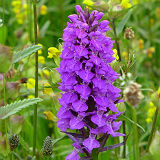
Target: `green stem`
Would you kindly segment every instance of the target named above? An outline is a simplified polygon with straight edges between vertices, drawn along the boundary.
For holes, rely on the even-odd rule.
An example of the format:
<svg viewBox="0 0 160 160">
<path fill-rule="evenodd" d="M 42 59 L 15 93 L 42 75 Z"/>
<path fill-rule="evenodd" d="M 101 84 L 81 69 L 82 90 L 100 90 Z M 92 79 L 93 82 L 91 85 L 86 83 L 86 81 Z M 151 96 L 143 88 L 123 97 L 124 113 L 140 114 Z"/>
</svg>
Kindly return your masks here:
<svg viewBox="0 0 160 160">
<path fill-rule="evenodd" d="M 148 153 L 149 149 L 150 146 L 155 132 L 156 126 L 157 116 L 158 118 L 159 107 L 157 106 L 155 113 L 155 114 L 152 126 L 151 134 L 150 134 L 147 146 L 147 149 L 146 149 Z"/>
<path fill-rule="evenodd" d="M 115 160 L 118 160 L 118 148 L 115 148 Z M 114 143 L 117 144 L 117 139 L 118 138 L 114 137 Z"/>
<path fill-rule="evenodd" d="M 98 160 L 98 155 L 99 153 L 97 149 L 94 149 L 92 152 L 92 160 Z"/>
<path fill-rule="evenodd" d="M 3 93 L 4 107 L 6 104 L 6 86 L 5 73 L 3 73 Z M 7 119 L 5 119 L 4 122 L 5 129 L 6 143 L 7 156 L 8 158 L 8 142 L 7 129 Z"/>
<path fill-rule="evenodd" d="M 123 147 L 123 151 L 122 158 L 126 158 L 126 142 Z M 123 130 L 123 134 L 126 134 L 126 125 L 125 121 L 122 122 Z M 124 141 L 125 137 L 123 137 L 123 139 Z"/>
<path fill-rule="evenodd" d="M 5 91 L 6 84 L 5 77 L 5 73 L 3 73 L 3 94 L 4 104 L 5 107 L 6 103 L 6 89 Z"/>
<path fill-rule="evenodd" d="M 34 108 L 34 125 L 33 123 L 34 127 L 33 140 L 33 156 L 35 155 L 36 151 L 36 146 L 37 130 L 37 110 L 38 104 L 36 104 Z M 35 44 L 38 44 L 38 39 L 37 24 L 38 26 L 37 19 L 37 11 L 36 0 L 33 0 L 33 9 L 34 15 L 33 13 L 34 17 L 34 32 Z M 38 96 L 38 52 L 36 52 L 35 55 L 35 98 L 39 97 Z"/>
<path fill-rule="evenodd" d="M 132 125 L 135 125 L 133 126 L 134 140 L 135 154 L 135 158 L 136 160 L 140 160 L 139 146 L 139 144 L 138 140 L 139 142 L 138 137 L 138 131 L 136 123 L 137 124 L 137 115 L 136 110 L 134 107 L 132 113 L 133 111 L 133 121 L 136 122 Z"/>
<path fill-rule="evenodd" d="M 10 160 L 13 160 L 13 157 L 12 159 L 13 155 L 12 150 L 10 153 Z"/>
<path fill-rule="evenodd" d="M 121 61 L 121 58 L 120 47 L 118 38 L 115 24 L 115 20 L 113 18 L 112 22 L 112 26 L 115 37 L 115 41 L 118 55 L 119 57 L 119 61 Z"/>
<path fill-rule="evenodd" d="M 30 4 L 30 0 L 27 0 L 27 19 L 28 31 L 28 35 L 30 43 L 31 41 L 31 21 L 32 23 L 31 19 L 31 15 L 30 11 L 31 9 Z"/>
</svg>

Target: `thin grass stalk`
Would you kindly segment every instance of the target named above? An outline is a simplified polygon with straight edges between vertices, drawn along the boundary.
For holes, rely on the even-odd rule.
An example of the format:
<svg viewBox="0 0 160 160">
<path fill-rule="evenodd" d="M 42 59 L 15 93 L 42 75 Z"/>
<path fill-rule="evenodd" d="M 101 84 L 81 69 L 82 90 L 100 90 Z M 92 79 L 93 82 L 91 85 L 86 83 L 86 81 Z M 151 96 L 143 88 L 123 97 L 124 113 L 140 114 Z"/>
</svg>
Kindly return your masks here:
<svg viewBox="0 0 160 160">
<path fill-rule="evenodd" d="M 10 155 L 10 160 L 15 160 L 13 158 L 13 154 L 11 150 Z"/>
<path fill-rule="evenodd" d="M 150 134 L 148 142 L 146 151 L 148 152 L 152 141 L 153 137 L 155 133 L 156 125 L 157 118 L 158 116 L 159 108 L 157 105 L 154 118 L 152 126 L 151 134 Z"/>
<path fill-rule="evenodd" d="M 135 125 L 133 126 L 134 140 L 134 144 L 135 154 L 135 158 L 136 160 L 140 160 L 139 146 L 138 133 L 138 129 L 136 124 L 137 124 L 137 117 L 136 108 L 133 108 L 132 112 L 133 116 L 133 121 L 136 122 L 132 125 Z"/>
<path fill-rule="evenodd" d="M 3 24 L 4 26 L 5 14 L 5 2 L 6 1 L 2 0 L 3 10 Z"/>
<path fill-rule="evenodd" d="M 37 110 L 38 104 L 36 104 L 34 108 L 34 125 L 33 123 L 34 127 L 33 140 L 33 155 L 35 155 L 36 151 L 36 146 L 37 130 Z M 33 7 L 34 23 L 34 32 L 35 44 L 38 44 L 38 37 L 37 24 L 38 26 L 37 17 L 37 11 L 36 0 L 31 1 L 33 2 Z M 38 96 L 38 52 L 36 52 L 35 55 L 35 98 L 39 97 Z"/>
<path fill-rule="evenodd" d="M 13 155 L 13 157 L 17 158 L 15 159 L 18 160 L 22 160 L 22 159 L 16 152 L 12 151 Z M 14 159 L 13 158 L 13 160 L 14 160 Z"/>
<path fill-rule="evenodd" d="M 6 84 L 5 73 L 3 73 L 3 95 L 4 107 L 6 104 Z M 8 142 L 7 127 L 7 119 L 5 119 L 4 121 L 4 125 L 6 140 L 6 144 L 7 156 L 6 154 L 8 160 Z M 5 23 L 5 2 L 6 1 L 2 0 L 3 10 L 3 26 Z M 4 37 L 4 31 L 2 34 L 2 37 Z"/>
</svg>

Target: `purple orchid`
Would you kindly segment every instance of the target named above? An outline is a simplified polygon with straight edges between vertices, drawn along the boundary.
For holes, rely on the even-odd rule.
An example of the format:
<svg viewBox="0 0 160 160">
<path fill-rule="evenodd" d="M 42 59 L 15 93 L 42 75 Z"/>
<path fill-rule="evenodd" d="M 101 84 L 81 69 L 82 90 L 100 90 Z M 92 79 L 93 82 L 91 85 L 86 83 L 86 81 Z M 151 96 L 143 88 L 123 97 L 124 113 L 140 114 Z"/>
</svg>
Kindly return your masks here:
<svg viewBox="0 0 160 160">
<path fill-rule="evenodd" d="M 59 119 L 57 126 L 72 139 L 74 148 L 73 152 L 66 157 L 66 160 L 79 160 L 80 158 L 79 153 L 86 153 L 87 159 L 91 159 L 92 155 L 92 150 L 97 148 L 98 152 L 113 148 L 111 146 L 109 148 L 105 147 L 105 143 L 110 134 L 113 137 L 122 136 L 126 136 L 118 132 L 117 133 L 122 123 L 115 120 L 122 114 L 117 109 L 115 104 L 122 101 L 119 99 L 121 90 L 115 87 L 112 83 L 118 78 L 118 74 L 111 68 L 110 64 L 114 59 L 112 50 L 114 41 L 105 35 L 106 31 L 110 30 L 108 20 L 99 21 L 103 16 L 103 12 L 93 11 L 90 14 L 86 8 L 84 12 L 80 6 L 76 6 L 77 14 L 70 15 L 69 18 L 70 22 L 67 23 L 67 26 L 64 30 L 63 38 L 64 44 L 61 56 L 62 60 L 58 69 L 58 71 L 61 75 L 62 81 L 59 88 L 63 91 L 62 96 L 59 101 L 61 106 L 57 115 Z M 67 129 L 76 130 L 76 133 L 66 132 Z M 123 143 L 112 146 L 115 147 L 125 143 Z"/>
</svg>

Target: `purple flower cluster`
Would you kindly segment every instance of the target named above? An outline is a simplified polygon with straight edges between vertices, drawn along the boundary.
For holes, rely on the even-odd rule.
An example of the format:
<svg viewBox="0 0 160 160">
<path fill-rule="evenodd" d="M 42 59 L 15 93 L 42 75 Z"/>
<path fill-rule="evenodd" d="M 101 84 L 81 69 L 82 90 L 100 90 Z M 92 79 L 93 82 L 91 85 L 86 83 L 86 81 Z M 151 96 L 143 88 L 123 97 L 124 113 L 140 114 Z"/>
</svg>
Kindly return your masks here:
<svg viewBox="0 0 160 160">
<path fill-rule="evenodd" d="M 104 14 L 95 10 L 90 13 L 85 8 L 84 12 L 80 6 L 76 6 L 77 14 L 70 15 L 69 18 L 70 22 L 67 23 L 67 26 L 64 30 L 63 38 L 64 44 L 61 56 L 62 60 L 58 69 L 61 76 L 62 81 L 60 85 L 60 88 L 63 92 L 61 99 L 59 100 L 61 107 L 57 115 L 59 119 L 57 125 L 61 130 L 71 137 L 74 142 L 73 144 L 74 148 L 73 152 L 66 157 L 66 160 L 79 160 L 80 158 L 79 153 L 86 153 L 88 158 L 90 157 L 94 148 L 101 148 L 105 146 L 104 139 L 110 135 L 113 137 L 124 136 L 124 135 L 115 131 L 119 130 L 121 123 L 115 121 L 120 114 L 115 104 L 121 101 L 117 99 L 120 95 L 121 90 L 111 84 L 118 78 L 118 74 L 110 67 L 110 63 L 114 60 L 112 47 L 114 42 L 104 34 L 110 29 L 108 25 L 110 23 L 106 20 L 99 22 Z M 67 129 L 78 131 L 75 133 L 66 132 Z"/>
</svg>

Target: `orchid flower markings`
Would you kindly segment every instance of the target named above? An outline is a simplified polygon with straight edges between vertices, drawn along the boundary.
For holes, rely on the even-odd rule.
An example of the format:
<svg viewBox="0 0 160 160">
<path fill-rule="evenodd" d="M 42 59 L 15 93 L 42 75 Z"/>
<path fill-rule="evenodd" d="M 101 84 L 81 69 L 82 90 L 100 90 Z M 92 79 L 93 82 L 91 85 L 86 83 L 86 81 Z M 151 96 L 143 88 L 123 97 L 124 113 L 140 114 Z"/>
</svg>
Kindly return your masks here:
<svg viewBox="0 0 160 160">
<path fill-rule="evenodd" d="M 111 40 L 111 38 L 106 36 L 105 32 L 110 30 L 108 20 L 98 21 L 103 17 L 103 13 L 95 10 L 89 14 L 88 9 L 83 10 L 78 4 L 76 7 L 77 13 L 69 16 L 70 22 L 67 23 L 67 26 L 64 30 L 63 38 L 64 44 L 61 56 L 62 60 L 58 69 L 62 80 L 59 87 L 63 93 L 59 101 L 61 105 L 61 107 L 57 115 L 59 119 L 57 123 L 58 128 L 69 136 L 74 142 L 73 144 L 74 148 L 73 152 L 66 157 L 66 160 L 78 160 L 81 158 L 79 153 L 86 153 L 87 158 L 91 158 L 93 149 L 105 150 L 105 146 L 104 139 L 107 139 L 110 134 L 113 137 L 126 136 L 116 131 L 121 127 L 121 122 L 117 122 L 116 119 L 121 115 L 115 105 L 117 103 L 122 101 L 117 99 L 120 95 L 121 90 L 111 84 L 118 78 L 118 74 L 110 67 L 110 63 L 116 58 L 113 57 L 114 53 L 112 49 L 114 41 Z M 73 132 L 67 132 L 68 129 L 73 130 Z M 75 134 L 74 131 L 78 131 Z"/>
</svg>

